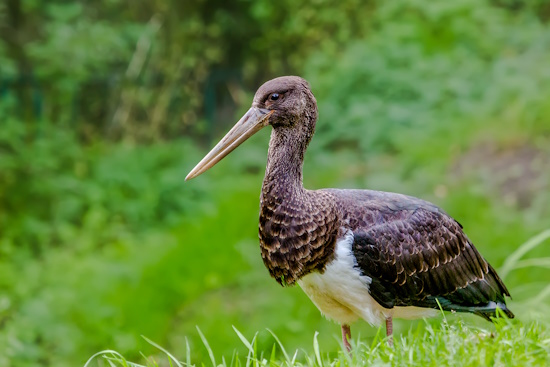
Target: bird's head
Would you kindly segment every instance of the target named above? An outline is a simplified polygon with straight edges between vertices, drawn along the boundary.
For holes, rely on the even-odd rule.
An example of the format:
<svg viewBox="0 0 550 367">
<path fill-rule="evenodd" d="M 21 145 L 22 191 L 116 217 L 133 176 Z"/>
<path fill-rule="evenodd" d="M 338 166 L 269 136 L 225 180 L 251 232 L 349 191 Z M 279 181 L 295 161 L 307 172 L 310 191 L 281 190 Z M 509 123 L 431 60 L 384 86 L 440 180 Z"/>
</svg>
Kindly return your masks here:
<svg viewBox="0 0 550 367">
<path fill-rule="evenodd" d="M 256 92 L 253 101 L 252 106 L 245 114 L 208 154 L 203 158 L 187 176 L 186 180 L 196 177 L 213 166 L 251 136 L 266 126 L 271 125 L 276 130 L 288 132 L 291 137 L 302 137 L 306 146 L 313 134 L 317 117 L 317 105 L 308 83 L 305 79 L 295 76 L 283 76 L 266 82 Z"/>
<path fill-rule="evenodd" d="M 285 76 L 270 80 L 262 85 L 257 91 L 253 100 L 252 108 L 264 109 L 272 113 L 269 118 L 269 124 L 276 128 L 279 127 L 293 127 L 303 120 L 304 115 L 311 113 L 317 113 L 315 99 L 306 80 L 300 77 L 294 76 Z"/>
</svg>

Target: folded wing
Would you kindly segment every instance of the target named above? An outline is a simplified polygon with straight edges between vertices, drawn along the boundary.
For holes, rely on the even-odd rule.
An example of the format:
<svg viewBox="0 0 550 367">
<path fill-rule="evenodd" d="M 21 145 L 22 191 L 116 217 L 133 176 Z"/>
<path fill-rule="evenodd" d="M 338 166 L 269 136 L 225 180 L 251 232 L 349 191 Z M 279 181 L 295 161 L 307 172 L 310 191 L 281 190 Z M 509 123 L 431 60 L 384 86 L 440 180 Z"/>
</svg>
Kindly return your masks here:
<svg viewBox="0 0 550 367">
<path fill-rule="evenodd" d="M 387 309 L 397 306 L 413 306 L 433 308 L 442 308 L 447 311 L 468 312 L 477 314 L 488 320 L 495 315 L 497 307 L 505 312 L 508 317 L 514 317 L 513 313 L 507 309 L 504 296 L 509 296 L 509 292 L 493 268 L 486 262 L 463 232 L 461 225 L 443 212 L 418 208 L 414 210 L 408 210 L 408 215 L 401 215 L 396 218 L 380 222 L 365 228 L 355 228 L 354 234 L 353 252 L 357 260 L 357 265 L 364 274 L 372 278 L 370 292 L 374 299 Z"/>
</svg>

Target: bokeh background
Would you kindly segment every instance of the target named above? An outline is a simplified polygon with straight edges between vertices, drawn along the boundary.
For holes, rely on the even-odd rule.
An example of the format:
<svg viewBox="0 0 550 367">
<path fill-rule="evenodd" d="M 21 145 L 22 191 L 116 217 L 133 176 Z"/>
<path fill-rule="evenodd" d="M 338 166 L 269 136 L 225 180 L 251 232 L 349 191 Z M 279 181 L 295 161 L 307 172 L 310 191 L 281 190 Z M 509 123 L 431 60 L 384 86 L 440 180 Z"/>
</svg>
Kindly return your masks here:
<svg viewBox="0 0 550 367">
<path fill-rule="evenodd" d="M 270 129 L 261 132 L 203 176 L 184 184 L 185 175 L 248 108 L 256 88 L 266 80 L 290 73 L 308 78 L 319 104 L 320 116 L 315 137 L 307 153 L 304 178 L 306 188 L 336 187 L 377 189 L 415 195 L 438 204 L 462 223 L 476 246 L 498 270 L 518 246 L 550 226 L 550 2 L 544 0 L 318 0 L 307 2 L 291 0 L 218 1 L 124 0 L 75 1 L 7 0 L 0 3 L 0 366 L 77 366 L 102 349 L 115 349 L 130 359 L 155 352 L 139 335 L 144 335 L 183 358 L 187 338 L 196 361 L 207 355 L 195 328 L 199 326 L 216 354 L 230 356 L 235 349 L 245 351 L 231 325 L 250 338 L 258 331 L 258 347 L 270 352 L 274 341 L 265 328 L 271 329 L 289 349 L 310 349 L 315 330 L 326 353 L 339 350 L 339 327 L 323 318 L 298 287 L 283 289 L 270 278 L 261 261 L 257 237 L 258 200 Z M 521 322 L 548 322 L 550 311 L 549 243 L 526 254 L 521 265 L 502 274 L 515 299 L 509 303 Z M 377 331 L 360 323 L 351 330 L 368 341 Z M 424 325 L 422 321 L 397 323 L 396 334 Z M 490 325 L 465 316 L 465 320 L 490 329 Z"/>
</svg>

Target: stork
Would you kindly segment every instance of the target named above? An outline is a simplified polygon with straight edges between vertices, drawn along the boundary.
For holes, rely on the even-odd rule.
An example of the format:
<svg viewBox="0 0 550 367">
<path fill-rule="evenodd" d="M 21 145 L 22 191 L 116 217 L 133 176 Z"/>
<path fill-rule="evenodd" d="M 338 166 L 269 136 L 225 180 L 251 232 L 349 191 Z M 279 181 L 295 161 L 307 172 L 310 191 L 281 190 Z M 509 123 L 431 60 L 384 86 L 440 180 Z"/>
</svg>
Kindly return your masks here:
<svg viewBox="0 0 550 367">
<path fill-rule="evenodd" d="M 260 196 L 259 235 L 262 259 L 271 276 L 282 286 L 298 284 L 323 314 L 341 325 L 343 345 L 350 352 L 350 324 L 360 318 L 372 325 L 386 324 L 388 343 L 392 343 L 393 317 L 411 319 L 436 315 L 438 308 L 448 311 L 473 313 L 490 321 L 499 308 L 511 319 L 515 315 L 506 307 L 505 296 L 511 295 L 493 268 L 480 254 L 466 235 L 458 222 L 434 204 L 414 197 L 381 191 L 332 189 L 307 190 L 303 187 L 302 170 L 305 151 L 314 133 L 318 116 L 317 103 L 307 81 L 297 76 L 284 76 L 266 82 L 256 91 L 251 107 L 229 132 L 196 166 L 187 176 L 186 180 L 196 177 L 212 167 L 252 135 L 269 124 L 272 128 L 265 175 Z"/>
</svg>

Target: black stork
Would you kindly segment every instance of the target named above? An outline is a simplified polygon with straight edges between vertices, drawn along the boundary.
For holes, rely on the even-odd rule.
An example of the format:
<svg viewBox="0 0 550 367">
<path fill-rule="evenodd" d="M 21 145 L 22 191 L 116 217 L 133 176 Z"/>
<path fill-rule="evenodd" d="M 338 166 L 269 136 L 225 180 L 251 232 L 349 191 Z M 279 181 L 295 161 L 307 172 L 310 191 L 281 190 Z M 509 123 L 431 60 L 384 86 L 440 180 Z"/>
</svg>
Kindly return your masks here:
<svg viewBox="0 0 550 367">
<path fill-rule="evenodd" d="M 476 314 L 490 321 L 499 308 L 510 318 L 515 317 L 506 305 L 504 296 L 510 296 L 506 287 L 493 268 L 478 252 L 457 221 L 433 204 L 411 196 L 379 191 L 330 189 L 308 190 L 303 187 L 302 172 L 304 154 L 314 132 L 318 114 L 316 100 L 307 81 L 297 76 L 284 76 L 265 82 L 255 94 L 252 106 L 228 133 L 196 166 L 187 176 L 186 180 L 196 177 L 213 166 L 253 134 L 268 125 L 272 126 L 265 176 L 260 197 L 259 235 L 262 258 L 272 277 L 283 286 L 298 284 L 323 314 L 341 325 L 344 346 L 350 351 L 350 323 L 362 319 L 375 326 L 385 321 L 389 344 L 392 343 L 392 317 L 409 319 L 436 315 L 438 309 Z"/>
</svg>

